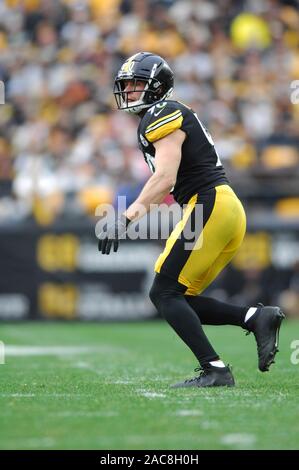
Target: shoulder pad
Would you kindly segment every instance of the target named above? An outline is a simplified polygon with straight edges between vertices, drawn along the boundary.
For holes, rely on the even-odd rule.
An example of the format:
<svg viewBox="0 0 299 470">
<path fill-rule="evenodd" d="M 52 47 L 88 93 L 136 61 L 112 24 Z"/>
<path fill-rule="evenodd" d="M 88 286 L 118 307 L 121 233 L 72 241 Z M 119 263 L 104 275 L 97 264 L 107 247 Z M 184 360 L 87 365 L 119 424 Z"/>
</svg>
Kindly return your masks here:
<svg viewBox="0 0 299 470">
<path fill-rule="evenodd" d="M 146 116 L 145 131 L 145 135 L 146 139 L 150 142 L 154 142 L 164 137 L 178 129 L 181 128 L 183 120 L 183 116 L 180 104 L 174 101 L 163 101 L 153 106 L 149 109 L 144 117 Z"/>
</svg>

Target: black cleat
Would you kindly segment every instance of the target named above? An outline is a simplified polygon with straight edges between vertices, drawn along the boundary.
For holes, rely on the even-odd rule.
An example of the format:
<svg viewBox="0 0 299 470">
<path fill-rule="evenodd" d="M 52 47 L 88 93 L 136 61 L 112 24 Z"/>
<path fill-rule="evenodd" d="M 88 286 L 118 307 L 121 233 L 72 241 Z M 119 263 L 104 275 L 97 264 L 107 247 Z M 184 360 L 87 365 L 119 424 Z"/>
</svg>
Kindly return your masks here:
<svg viewBox="0 0 299 470">
<path fill-rule="evenodd" d="M 171 388 L 196 387 L 213 387 L 224 386 L 231 387 L 235 385 L 235 382 L 231 371 L 229 366 L 223 367 L 217 367 L 209 365 L 203 368 L 196 368 L 195 371 L 201 371 L 200 375 L 197 377 L 177 383 L 171 386 Z"/>
<path fill-rule="evenodd" d="M 281 324 L 285 316 L 279 307 L 264 306 L 260 304 L 261 309 L 255 320 L 254 318 L 248 333 L 253 332 L 257 343 L 258 359 L 258 364 L 259 370 L 263 372 L 268 371 L 270 366 L 274 363 L 275 354 L 278 352 L 279 332 Z"/>
</svg>

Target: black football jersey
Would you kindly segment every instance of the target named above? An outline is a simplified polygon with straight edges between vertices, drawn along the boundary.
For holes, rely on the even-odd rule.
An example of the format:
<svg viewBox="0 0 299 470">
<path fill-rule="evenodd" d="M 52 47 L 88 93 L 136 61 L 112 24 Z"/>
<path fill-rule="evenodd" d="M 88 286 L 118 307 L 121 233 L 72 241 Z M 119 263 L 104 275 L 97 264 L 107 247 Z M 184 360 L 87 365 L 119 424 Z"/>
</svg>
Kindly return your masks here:
<svg viewBox="0 0 299 470">
<path fill-rule="evenodd" d="M 158 103 L 149 108 L 142 118 L 138 128 L 138 139 L 139 147 L 143 153 L 146 161 L 152 172 L 155 172 L 155 149 L 153 143 L 175 131 L 176 129 L 180 129 L 187 134 L 182 146 L 182 152 L 180 165 L 178 170 L 176 183 L 172 191 L 175 200 L 181 205 L 186 204 L 193 195 L 198 193 L 201 194 L 211 189 L 220 184 L 228 184 L 224 170 L 218 155 L 215 149 L 213 141 L 210 135 L 199 119 L 197 115 L 192 109 L 177 101 L 167 100 Z"/>
</svg>

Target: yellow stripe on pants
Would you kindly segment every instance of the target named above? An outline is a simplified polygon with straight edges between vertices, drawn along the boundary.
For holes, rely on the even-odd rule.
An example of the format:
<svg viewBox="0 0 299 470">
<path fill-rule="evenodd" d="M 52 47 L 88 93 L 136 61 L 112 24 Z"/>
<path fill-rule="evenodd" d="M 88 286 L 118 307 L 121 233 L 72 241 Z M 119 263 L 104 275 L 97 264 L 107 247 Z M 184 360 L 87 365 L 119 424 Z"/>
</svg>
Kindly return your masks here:
<svg viewBox="0 0 299 470">
<path fill-rule="evenodd" d="M 174 276 L 179 282 L 187 287 L 186 295 L 197 295 L 203 291 L 209 285 L 228 263 L 232 258 L 242 243 L 246 229 L 246 216 L 242 205 L 232 189 L 227 185 L 220 185 L 215 188 L 216 194 L 213 209 L 198 238 L 193 249 L 190 253 L 178 276 L 174 274 Z M 165 260 L 179 255 L 172 250 L 176 241 L 180 236 L 197 202 L 200 201 L 200 196 L 196 195 L 191 198 L 185 211 L 182 220 L 178 223 L 168 239 L 164 250 L 159 257 L 155 266 L 155 271 L 158 273 L 163 272 L 163 264 Z M 173 258 L 174 264 L 177 264 L 177 260 Z M 171 276 L 171 272 L 165 274 Z M 184 248 L 184 244 L 182 244 L 182 251 Z"/>
<path fill-rule="evenodd" d="M 162 266 L 165 260 L 170 253 L 176 241 L 179 237 L 183 231 L 186 224 L 195 206 L 197 201 L 198 195 L 196 194 L 189 200 L 188 205 L 185 210 L 182 220 L 178 222 L 171 234 L 166 243 L 165 249 L 158 258 L 155 265 L 155 272 L 160 273 L 161 266 Z"/>
</svg>

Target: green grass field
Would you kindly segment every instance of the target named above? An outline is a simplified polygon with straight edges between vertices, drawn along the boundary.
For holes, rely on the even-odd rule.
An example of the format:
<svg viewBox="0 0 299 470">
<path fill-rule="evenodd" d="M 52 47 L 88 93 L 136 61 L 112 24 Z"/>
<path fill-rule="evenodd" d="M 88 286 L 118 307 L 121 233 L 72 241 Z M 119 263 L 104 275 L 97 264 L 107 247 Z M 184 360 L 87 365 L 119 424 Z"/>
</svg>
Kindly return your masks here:
<svg viewBox="0 0 299 470">
<path fill-rule="evenodd" d="M 258 371 L 255 342 L 252 335 L 246 337 L 241 329 L 230 327 L 208 327 L 206 331 L 224 361 L 232 364 L 237 387 L 225 389 L 169 389 L 170 384 L 194 375 L 193 368 L 198 365 L 191 354 L 165 322 L 118 324 L 46 323 L 8 324 L 0 326 L 0 338 L 6 345 L 6 363 L 0 366 L 1 385 L 0 432 L 0 449 L 156 449 L 299 449 L 299 366 L 291 363 L 291 342 L 299 337 L 299 322 L 284 322 L 281 333 L 280 352 L 270 372 L 262 374 Z"/>
</svg>

